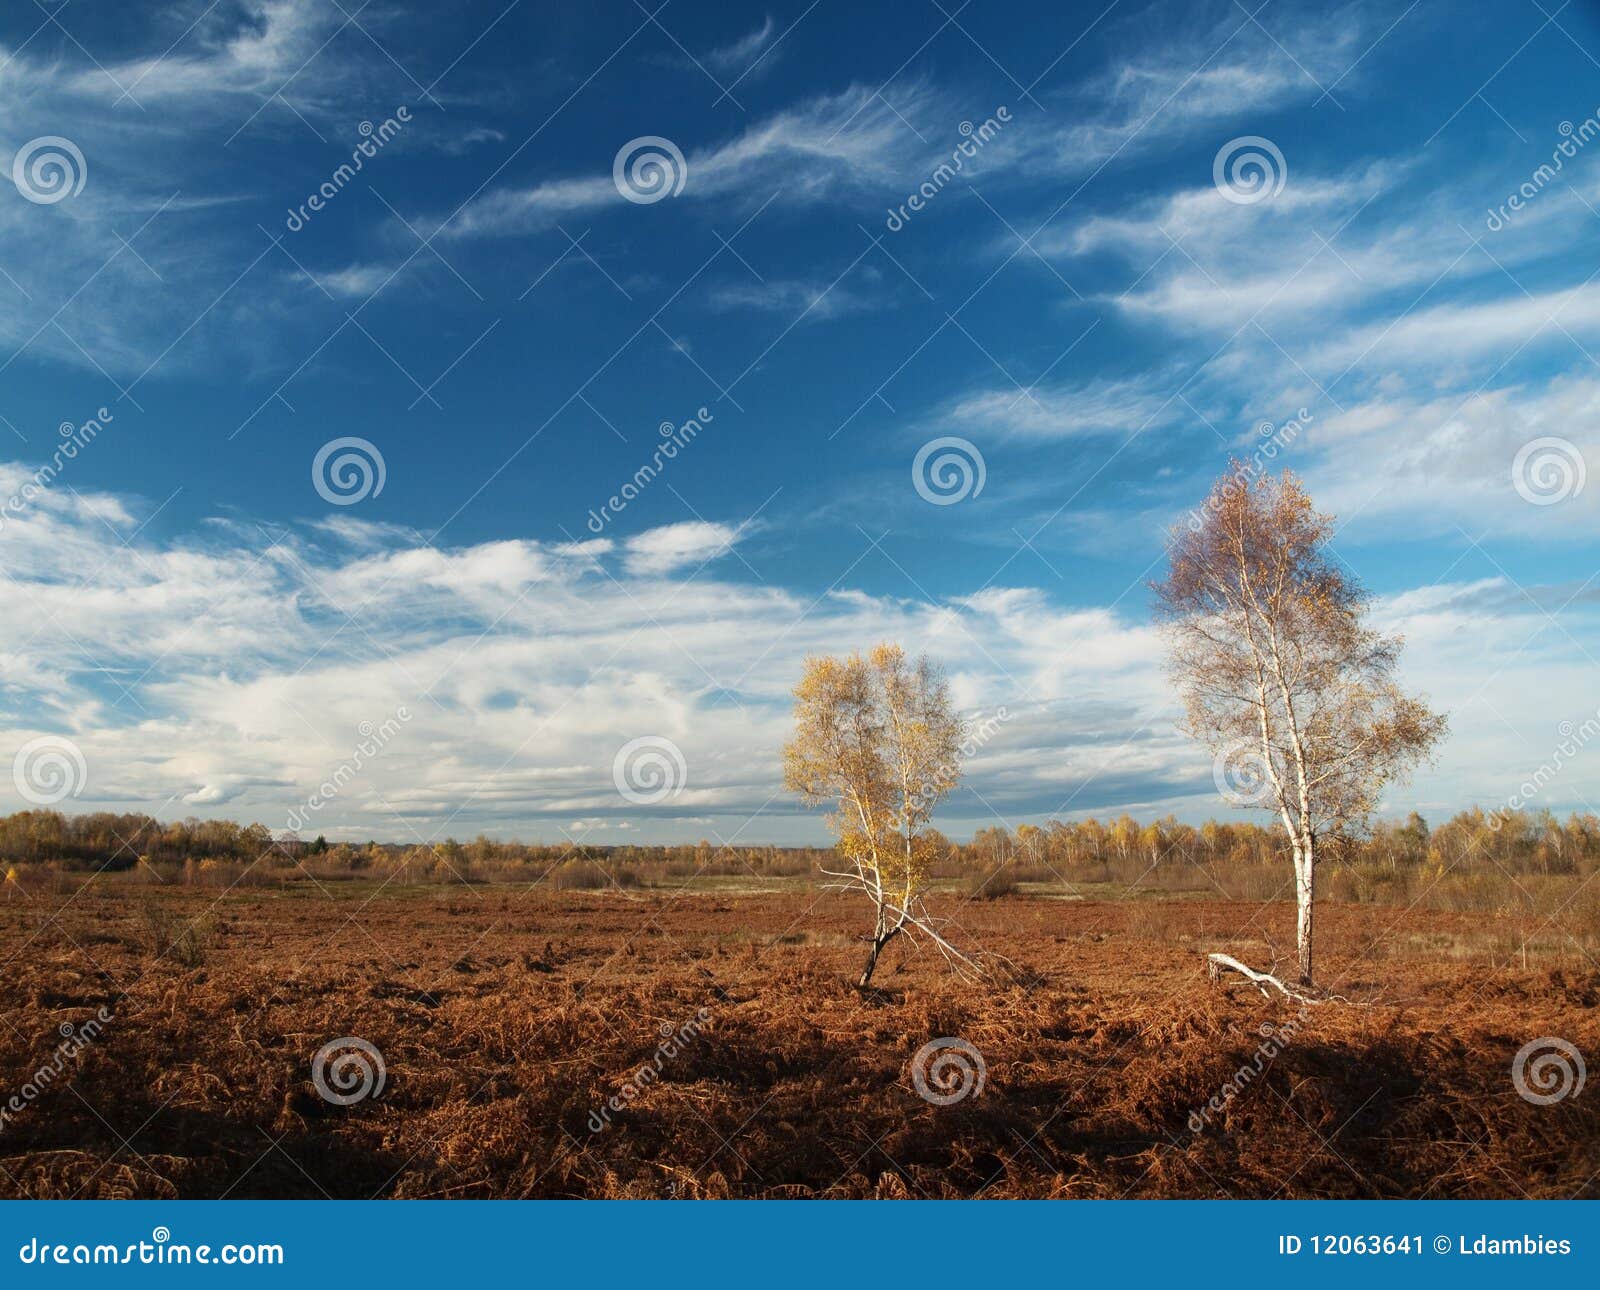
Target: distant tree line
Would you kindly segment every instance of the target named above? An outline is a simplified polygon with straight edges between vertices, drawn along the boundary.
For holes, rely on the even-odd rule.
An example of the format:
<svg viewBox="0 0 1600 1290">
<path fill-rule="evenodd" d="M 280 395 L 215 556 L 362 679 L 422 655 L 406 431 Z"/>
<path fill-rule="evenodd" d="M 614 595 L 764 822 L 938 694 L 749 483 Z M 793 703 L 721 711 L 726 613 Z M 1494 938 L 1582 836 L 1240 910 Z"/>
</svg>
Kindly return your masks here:
<svg viewBox="0 0 1600 1290">
<path fill-rule="evenodd" d="M 1433 865 L 1449 870 L 1492 868 L 1515 874 L 1567 875 L 1591 872 L 1600 866 L 1600 816 L 1572 813 L 1564 822 L 1548 810 L 1487 812 L 1474 807 L 1433 828 L 1415 811 L 1404 821 L 1379 821 L 1365 835 L 1334 839 L 1334 861 L 1397 867 Z M 1247 822 L 1208 822 L 1196 827 L 1168 817 L 1143 824 L 1124 814 L 1111 821 L 1049 822 L 1043 826 L 1024 824 L 1013 831 L 999 825 L 979 831 L 970 843 L 956 849 L 968 859 L 990 867 L 1006 859 L 1067 869 L 1108 861 L 1141 862 L 1154 869 L 1171 864 L 1266 863 L 1281 859 L 1285 844 L 1280 830 Z"/>
<path fill-rule="evenodd" d="M 71 816 L 37 809 L 0 817 L 0 860 L 9 863 L 57 862 L 111 870 L 206 861 L 293 868 L 299 864 L 319 872 L 388 872 L 399 865 L 421 877 L 492 877 L 508 871 L 541 873 L 563 865 L 598 863 L 611 873 L 650 868 L 672 877 L 712 874 L 806 875 L 837 859 L 832 847 L 722 846 L 709 840 L 669 846 L 530 844 L 486 838 L 421 845 L 275 838 L 264 825 L 192 818 L 164 823 L 148 815 L 100 813 Z M 1208 821 L 1196 827 L 1170 816 L 1142 823 L 1124 814 L 1106 821 L 1092 819 L 981 828 L 969 842 L 955 842 L 930 829 L 925 840 L 931 877 L 1020 870 L 1027 880 L 1092 880 L 1100 870 L 1125 883 L 1178 867 L 1253 866 L 1281 863 L 1285 845 L 1281 831 L 1248 822 Z M 1548 810 L 1486 812 L 1476 807 L 1434 827 L 1414 812 L 1406 820 L 1379 822 L 1360 838 L 1341 839 L 1331 862 L 1379 872 L 1431 868 L 1454 872 L 1494 871 L 1512 875 L 1585 875 L 1600 868 L 1600 816 L 1575 813 L 1562 820 Z"/>
<path fill-rule="evenodd" d="M 70 816 L 54 811 L 33 809 L 0 818 L 0 859 L 25 862 L 62 859 L 118 868 L 132 867 L 143 857 L 153 861 L 180 862 L 190 858 L 251 859 L 260 855 L 272 845 L 271 831 L 261 824 L 242 825 L 233 821 L 189 819 L 165 823 L 142 813 L 115 814 L 105 812 Z"/>
</svg>

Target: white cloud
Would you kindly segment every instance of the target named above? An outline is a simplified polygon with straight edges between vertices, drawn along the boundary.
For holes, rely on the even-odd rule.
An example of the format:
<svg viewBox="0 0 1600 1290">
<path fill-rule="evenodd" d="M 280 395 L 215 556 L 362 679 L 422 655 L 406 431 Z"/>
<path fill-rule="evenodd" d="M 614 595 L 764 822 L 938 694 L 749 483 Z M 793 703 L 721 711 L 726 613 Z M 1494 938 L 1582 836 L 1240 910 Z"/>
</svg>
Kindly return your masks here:
<svg viewBox="0 0 1600 1290">
<path fill-rule="evenodd" d="M 686 521 L 648 530 L 626 541 L 626 568 L 633 575 L 648 576 L 668 573 L 689 566 L 698 566 L 727 552 L 741 536 L 738 529 L 730 525 L 700 521 Z"/>
<path fill-rule="evenodd" d="M 397 276 L 395 265 L 375 263 L 354 263 L 337 270 L 317 274 L 314 282 L 307 283 L 314 288 L 319 285 L 330 294 L 343 299 L 366 299 Z"/>
<path fill-rule="evenodd" d="M 419 541 L 421 535 L 408 526 L 365 520 L 356 516 L 340 513 L 311 523 L 308 527 L 324 532 L 351 546 L 366 549 L 408 541 Z"/>
<path fill-rule="evenodd" d="M 1330 410 L 1304 431 L 1304 472 L 1320 504 L 1346 522 L 1403 521 L 1409 532 L 1510 533 L 1562 543 L 1594 532 L 1600 508 L 1600 378 L 1571 376 L 1536 385 L 1523 384 L 1430 398 L 1407 395 L 1374 398 L 1340 411 Z M 1583 460 L 1589 482 L 1570 498 L 1551 505 L 1533 505 L 1517 490 L 1513 467 L 1523 446 L 1543 437 L 1565 440 Z"/>
<path fill-rule="evenodd" d="M 1097 659 L 1122 671 L 1148 653 L 1148 632 L 1107 616 L 1030 614 L 1020 600 L 991 595 L 945 607 L 849 592 L 818 600 L 783 588 L 723 581 L 701 566 L 740 538 L 733 526 L 695 521 L 649 530 L 621 545 L 500 542 L 436 552 L 373 526 L 351 556 L 246 526 L 219 528 L 226 541 L 173 547 L 135 538 L 124 552 L 90 511 L 132 515 L 136 508 L 54 495 L 0 533 L 0 595 L 28 609 L 0 622 L 0 705 L 19 745 L 42 720 L 80 743 L 92 769 L 79 809 L 114 800 L 171 812 L 173 804 L 281 824 L 374 727 L 405 707 L 410 717 L 364 775 L 308 825 L 331 836 L 408 836 L 409 829 L 494 830 L 553 836 L 555 821 L 638 816 L 613 790 L 610 759 L 628 738 L 657 733 L 681 745 L 692 769 L 686 790 L 655 813 L 649 831 L 705 833 L 708 818 L 732 830 L 773 798 L 792 685 L 805 654 L 899 639 L 947 660 L 962 701 L 990 707 L 1008 693 L 1024 700 L 1017 727 L 1044 729 L 1104 688 L 1091 673 Z M 770 805 L 762 836 L 814 835 L 785 800 Z M 373 552 L 365 547 L 388 536 L 397 544 Z"/>
<path fill-rule="evenodd" d="M 249 526 L 219 527 L 211 543 L 161 544 L 126 527 L 142 508 L 121 500 L 53 489 L 0 532 L 0 596 L 21 610 L 0 617 L 0 758 L 46 729 L 77 741 L 89 765 L 88 786 L 68 809 L 188 810 L 283 825 L 377 727 L 392 723 L 382 749 L 304 827 L 331 837 L 408 839 L 478 832 L 552 839 L 573 819 L 635 825 L 645 839 L 741 834 L 746 840 L 818 838 L 821 827 L 780 793 L 779 749 L 789 730 L 790 690 L 806 656 L 896 639 L 944 660 L 963 708 L 1012 714 L 969 767 L 973 790 L 943 812 L 952 833 L 993 822 L 987 802 L 1012 823 L 1058 811 L 1214 811 L 1207 757 L 1179 735 L 1154 630 L 1125 607 L 1066 607 L 1035 587 L 991 588 L 940 604 L 843 588 L 820 597 L 783 587 L 728 580 L 698 566 L 736 538 L 731 526 L 699 523 L 652 530 L 620 546 L 497 542 L 438 552 L 394 534 L 392 546 L 346 554 Z M 1408 633 L 1406 678 L 1455 712 L 1455 733 L 1439 770 L 1418 787 L 1414 800 L 1496 800 L 1513 766 L 1548 742 L 1546 727 L 1600 701 L 1593 665 L 1513 587 L 1492 580 L 1395 596 L 1378 606 L 1386 623 Z M 690 775 L 682 794 L 646 811 L 618 798 L 610 766 L 619 747 L 642 734 L 668 737 L 684 751 Z M 1574 612 L 1591 621 L 1600 607 L 1580 600 Z M 99 522 L 113 516 L 126 548 Z"/>
<path fill-rule="evenodd" d="M 1323 88 L 1349 69 L 1367 24 L 1356 6 L 1333 12 L 1301 9 L 1290 15 L 1278 10 L 1280 31 L 1271 37 L 1235 5 L 1218 22 L 1186 21 L 1182 8 L 1165 12 L 1179 30 L 1150 33 L 1147 12 L 1126 20 L 1127 45 L 1139 51 L 1115 62 L 1102 73 L 1075 82 L 1062 97 L 1064 126 L 1036 120 L 1010 131 L 984 153 L 987 162 L 1003 156 L 1007 165 L 1024 174 L 1086 175 L 1115 160 L 1130 162 L 1178 143 L 1215 134 L 1218 145 L 1225 140 L 1224 123 L 1255 119 L 1286 105 L 1319 99 Z M 1345 79 L 1338 93 L 1350 94 L 1358 78 Z"/>
<path fill-rule="evenodd" d="M 1211 185 L 1145 199 L 1118 211 L 1092 214 L 1050 230 L 1035 243 L 1044 255 L 1067 262 L 1113 255 L 1125 263 L 1133 285 L 1098 297 L 1100 302 L 1138 321 L 1227 338 L 1252 321 L 1287 344 L 1307 335 L 1323 335 L 1330 316 L 1348 317 L 1388 307 L 1397 312 L 1413 302 L 1422 289 L 1444 277 L 1465 278 L 1499 272 L 1485 256 L 1470 251 L 1470 238 L 1451 220 L 1394 195 L 1406 174 L 1406 167 L 1379 162 L 1327 176 L 1292 170 L 1287 185 L 1275 197 L 1250 206 L 1232 203 Z"/>
<path fill-rule="evenodd" d="M 1505 282 L 1506 290 L 1495 299 L 1468 302 L 1452 301 L 1420 308 L 1392 318 L 1374 321 L 1322 344 L 1312 355 L 1317 364 L 1387 368 L 1399 363 L 1457 366 L 1462 360 L 1490 356 L 1507 360 L 1532 347 L 1553 346 L 1571 355 L 1583 352 L 1573 342 L 1600 334 L 1600 283 L 1531 293 Z"/>
</svg>

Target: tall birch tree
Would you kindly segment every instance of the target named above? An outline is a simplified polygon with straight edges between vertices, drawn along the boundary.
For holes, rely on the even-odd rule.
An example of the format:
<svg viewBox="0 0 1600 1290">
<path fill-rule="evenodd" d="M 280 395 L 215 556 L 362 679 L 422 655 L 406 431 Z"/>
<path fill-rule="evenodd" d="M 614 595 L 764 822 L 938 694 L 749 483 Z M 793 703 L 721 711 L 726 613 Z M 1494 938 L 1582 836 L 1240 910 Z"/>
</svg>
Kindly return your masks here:
<svg viewBox="0 0 1600 1290">
<path fill-rule="evenodd" d="M 1313 984 L 1316 870 L 1326 842 L 1366 820 L 1386 785 L 1404 778 L 1444 738 L 1448 721 L 1399 686 L 1396 675 L 1402 641 L 1369 626 L 1370 596 L 1330 549 L 1333 519 L 1316 511 L 1304 487 L 1291 472 L 1252 479 L 1249 467 L 1233 462 L 1195 518 L 1170 534 L 1168 576 L 1156 584 L 1157 616 L 1168 642 L 1170 670 L 1186 706 L 1186 730 L 1213 750 L 1218 783 L 1233 801 L 1267 809 L 1280 821 L 1290 844 L 1294 870 L 1299 983 Z"/>
</svg>

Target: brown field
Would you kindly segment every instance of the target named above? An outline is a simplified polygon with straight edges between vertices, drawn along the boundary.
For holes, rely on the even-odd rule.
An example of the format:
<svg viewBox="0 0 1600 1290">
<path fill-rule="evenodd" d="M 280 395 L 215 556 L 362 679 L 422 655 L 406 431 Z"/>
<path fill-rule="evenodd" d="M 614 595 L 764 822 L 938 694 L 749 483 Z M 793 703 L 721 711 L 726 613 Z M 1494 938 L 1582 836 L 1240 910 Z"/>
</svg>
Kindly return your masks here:
<svg viewBox="0 0 1600 1290">
<path fill-rule="evenodd" d="M 1544 1107 L 1514 1091 L 1509 1065 L 1526 1040 L 1553 1034 L 1600 1054 L 1600 974 L 1584 949 L 1558 937 L 1523 954 L 1486 916 L 1330 903 L 1319 911 L 1323 979 L 1350 1000 L 1307 1011 L 1205 981 L 1203 951 L 1223 948 L 1261 966 L 1291 940 L 1291 906 L 1202 899 L 1077 901 L 1027 894 L 968 904 L 949 891 L 931 898 L 959 942 L 1007 956 L 1022 975 L 1016 984 L 962 986 L 932 953 L 892 947 L 872 996 L 856 992 L 862 908 L 796 880 L 730 882 L 721 889 L 551 892 L 504 885 L 386 888 L 365 880 L 217 892 L 98 883 L 72 896 L 12 897 L 0 909 L 7 986 L 0 1008 L 0 1101 L 27 1083 L 60 1043 L 58 1026 L 110 1009 L 112 1021 L 0 1129 L 0 1192 L 11 1197 L 166 1197 L 1592 1197 L 1600 1192 L 1600 1098 L 1596 1090 Z M 379 1097 L 333 1107 L 312 1092 L 310 1058 L 327 1039 L 359 1035 L 382 1051 L 388 1077 Z M 975 1044 L 988 1068 L 983 1090 L 949 1106 L 931 1105 L 914 1090 L 909 1067 L 920 1046 L 945 1035 Z M 599 1133 L 589 1118 L 701 1008 L 709 1022 Z M 1185 1125 L 1260 1048 L 1265 1023 L 1291 1026 L 1288 1045 L 1197 1135 Z M 178 913 L 206 918 L 192 939 L 170 947 Z"/>
</svg>

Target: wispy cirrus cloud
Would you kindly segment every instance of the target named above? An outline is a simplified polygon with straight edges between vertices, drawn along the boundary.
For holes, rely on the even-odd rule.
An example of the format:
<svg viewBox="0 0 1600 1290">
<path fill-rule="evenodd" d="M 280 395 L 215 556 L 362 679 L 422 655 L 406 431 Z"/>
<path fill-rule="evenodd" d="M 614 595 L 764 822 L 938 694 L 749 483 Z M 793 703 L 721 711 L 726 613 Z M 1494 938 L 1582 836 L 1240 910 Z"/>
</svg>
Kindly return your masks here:
<svg viewBox="0 0 1600 1290">
<path fill-rule="evenodd" d="M 1318 100 L 1329 85 L 1342 80 L 1341 94 L 1353 92 L 1363 77 L 1347 76 L 1372 22 L 1359 4 L 1328 12 L 1303 7 L 1278 11 L 1275 33 L 1267 30 L 1240 6 L 1197 6 L 1173 17 L 1172 29 L 1151 38 L 1145 13 L 1110 22 L 1109 31 L 1122 34 L 1115 56 L 1097 72 L 1056 87 L 1035 90 L 1066 111 L 1028 118 L 986 149 L 982 164 L 986 174 L 1003 167 L 1015 181 L 1041 173 L 1084 177 L 1114 162 L 1133 163 L 1199 138 L 1207 138 L 1230 122 L 1253 121 L 1286 106 Z"/>
<path fill-rule="evenodd" d="M 773 279 L 723 282 L 712 286 L 705 297 L 710 307 L 720 312 L 747 310 L 776 313 L 813 322 L 825 321 L 845 315 L 887 308 L 890 303 L 889 293 L 883 288 L 883 273 L 868 264 L 856 270 L 851 276 L 856 284 L 846 281 Z"/>
<path fill-rule="evenodd" d="M 197 7 L 174 6 L 169 19 L 177 38 L 160 53 L 113 59 L 104 65 L 79 68 L 61 76 L 60 85 L 69 92 L 104 99 L 173 103 L 245 96 L 259 102 L 285 90 L 347 23 L 336 8 L 311 0 L 248 0 L 239 7 Z M 331 60 L 292 91 L 304 103 L 317 103 L 331 88 L 328 77 L 347 81 L 352 65 Z"/>
<path fill-rule="evenodd" d="M 1057 383 L 1021 388 L 996 386 L 962 396 L 938 418 L 937 424 L 972 433 L 983 431 L 1041 440 L 1112 434 L 1129 434 L 1178 419 L 1187 413 L 1160 380 L 1147 377 L 1126 380 L 1100 379 L 1075 383 Z M 1168 387 L 1176 387 L 1177 381 L 1167 381 Z"/>
<path fill-rule="evenodd" d="M 376 90 L 392 105 L 411 89 L 404 75 L 382 60 L 339 57 L 338 39 L 356 39 L 337 7 L 314 0 L 243 0 L 241 4 L 175 6 L 160 19 L 96 44 L 97 54 L 69 42 L 65 53 L 47 54 L 32 40 L 0 50 L 1 173 L 9 177 L 13 150 L 38 137 L 66 138 L 83 158 L 84 184 L 70 200 L 44 206 L 23 200 L 5 184 L 0 210 L 0 361 L 9 370 L 19 358 L 44 358 L 109 376 L 119 393 L 157 361 L 175 367 L 225 352 L 234 363 L 259 361 L 275 351 L 284 299 L 293 292 L 286 256 L 276 252 L 253 290 L 235 295 L 227 285 L 268 246 L 252 204 L 261 198 L 259 172 L 228 165 L 230 138 L 257 126 L 275 135 L 284 128 L 321 145 L 310 122 L 338 114 Z M 257 327 L 246 344 L 236 323 L 248 296 Z M 310 190 L 325 173 L 308 170 L 303 183 Z M 354 292 L 353 270 L 334 280 Z"/>
<path fill-rule="evenodd" d="M 702 61 L 715 72 L 721 75 L 733 76 L 749 72 L 759 57 L 765 66 L 771 66 L 771 57 L 763 57 L 776 33 L 776 24 L 769 13 L 760 25 L 726 44 L 714 47 L 702 55 Z"/>
<path fill-rule="evenodd" d="M 715 200 L 753 207 L 780 190 L 791 200 L 811 201 L 876 188 L 889 179 L 914 175 L 925 151 L 905 122 L 927 114 L 934 96 L 926 86 L 899 87 L 892 105 L 873 88 L 854 86 L 840 92 L 814 96 L 752 124 L 727 142 L 685 151 L 688 177 L 678 201 Z M 618 209 L 625 205 L 609 172 L 542 181 L 527 187 L 504 186 L 485 193 L 443 222 L 445 236 L 455 237 L 520 235 L 549 228 L 563 217 L 607 207 Z"/>
</svg>

